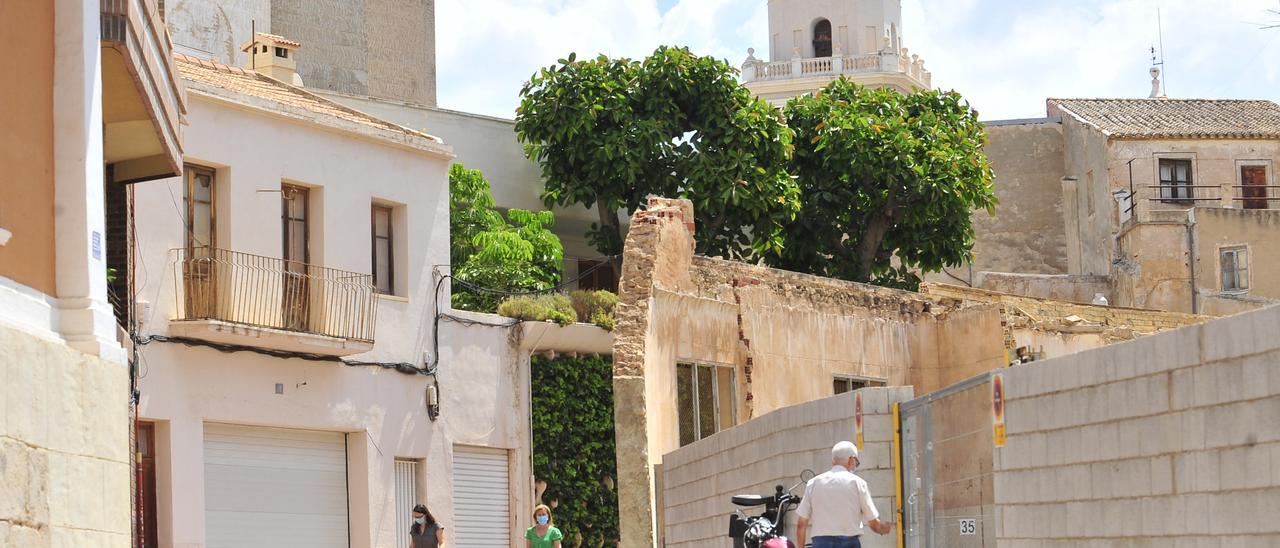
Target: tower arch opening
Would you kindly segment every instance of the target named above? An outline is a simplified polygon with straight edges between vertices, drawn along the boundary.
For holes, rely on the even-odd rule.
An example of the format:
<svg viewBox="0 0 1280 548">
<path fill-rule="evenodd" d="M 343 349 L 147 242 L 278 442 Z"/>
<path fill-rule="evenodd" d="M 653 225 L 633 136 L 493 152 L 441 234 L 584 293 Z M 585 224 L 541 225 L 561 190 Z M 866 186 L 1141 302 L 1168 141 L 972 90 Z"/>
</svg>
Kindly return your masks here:
<svg viewBox="0 0 1280 548">
<path fill-rule="evenodd" d="M 830 21 L 822 17 L 813 24 L 812 41 L 814 57 L 832 57 L 832 30 Z"/>
</svg>

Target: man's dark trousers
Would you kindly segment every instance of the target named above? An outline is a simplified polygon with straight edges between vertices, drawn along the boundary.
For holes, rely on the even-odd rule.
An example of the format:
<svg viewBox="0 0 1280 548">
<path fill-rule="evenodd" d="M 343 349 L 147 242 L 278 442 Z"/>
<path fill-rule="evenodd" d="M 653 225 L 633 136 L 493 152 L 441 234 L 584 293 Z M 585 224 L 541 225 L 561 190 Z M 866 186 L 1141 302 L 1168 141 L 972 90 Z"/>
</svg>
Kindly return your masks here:
<svg viewBox="0 0 1280 548">
<path fill-rule="evenodd" d="M 861 548 L 859 536 L 818 536 L 812 538 L 812 548 Z"/>
</svg>

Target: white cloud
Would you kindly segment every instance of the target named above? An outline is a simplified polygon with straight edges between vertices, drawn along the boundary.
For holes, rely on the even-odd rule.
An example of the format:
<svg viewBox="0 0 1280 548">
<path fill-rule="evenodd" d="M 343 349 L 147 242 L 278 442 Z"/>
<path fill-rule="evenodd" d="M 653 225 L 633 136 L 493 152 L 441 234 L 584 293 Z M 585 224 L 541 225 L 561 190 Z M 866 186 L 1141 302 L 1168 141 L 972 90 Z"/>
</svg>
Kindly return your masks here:
<svg viewBox="0 0 1280 548">
<path fill-rule="evenodd" d="M 1280 29 L 1260 31 L 1255 23 L 1272 19 L 1264 10 L 1279 7 L 1276 0 L 1234 0 L 1225 3 L 1200 0 L 1074 0 L 1070 2 L 1028 2 L 1021 0 L 904 0 L 903 7 L 904 44 L 924 58 L 937 86 L 961 91 L 987 119 L 1043 116 L 1045 97 L 1089 96 L 1145 97 L 1149 89 L 1149 47 L 1157 42 L 1156 5 L 1162 9 L 1167 80 L 1172 97 L 1277 98 L 1280 80 Z M 768 37 L 765 0 L 679 0 L 663 13 L 656 0 L 441 0 L 437 5 L 438 76 L 441 107 L 511 117 L 523 82 L 538 69 L 568 54 L 641 57 L 663 44 L 688 46 L 696 52 L 723 58 L 737 66 L 750 46 L 763 52 Z"/>
</svg>

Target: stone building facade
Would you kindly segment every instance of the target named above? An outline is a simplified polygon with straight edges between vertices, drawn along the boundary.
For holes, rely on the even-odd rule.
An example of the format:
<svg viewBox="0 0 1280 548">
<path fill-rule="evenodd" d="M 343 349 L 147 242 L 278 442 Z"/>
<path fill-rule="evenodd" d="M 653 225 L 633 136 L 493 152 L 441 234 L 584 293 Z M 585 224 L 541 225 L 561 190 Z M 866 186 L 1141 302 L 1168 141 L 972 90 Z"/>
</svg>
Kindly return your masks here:
<svg viewBox="0 0 1280 548">
<path fill-rule="evenodd" d="M 1272 242 L 1277 241 L 1275 214 L 1280 207 L 1280 186 L 1275 185 L 1274 162 L 1280 154 L 1280 105 L 1267 101 L 1152 99 L 1049 99 L 1047 118 L 988 123 L 989 143 L 985 149 L 994 168 L 998 203 L 995 217 L 976 211 L 974 263 L 928 277 L 943 284 L 960 282 L 993 290 L 1089 302 L 1096 293 L 1104 294 L 1112 304 L 1131 307 L 1221 315 L 1278 302 L 1280 291 L 1259 273 L 1280 265 Z"/>
</svg>

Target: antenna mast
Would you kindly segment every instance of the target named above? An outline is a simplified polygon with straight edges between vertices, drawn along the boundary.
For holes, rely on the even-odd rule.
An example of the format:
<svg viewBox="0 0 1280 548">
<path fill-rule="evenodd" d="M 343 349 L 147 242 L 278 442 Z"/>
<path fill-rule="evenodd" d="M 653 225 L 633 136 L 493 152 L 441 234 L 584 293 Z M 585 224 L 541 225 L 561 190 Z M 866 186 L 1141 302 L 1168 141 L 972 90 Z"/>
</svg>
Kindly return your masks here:
<svg viewBox="0 0 1280 548">
<path fill-rule="evenodd" d="M 1157 5 L 1158 36 L 1159 44 L 1159 58 L 1160 60 L 1158 64 L 1162 69 L 1161 73 L 1164 92 L 1168 96 L 1167 75 L 1167 69 L 1163 69 L 1165 63 L 1163 55 L 1164 51 L 1162 33 L 1162 24 L 1161 9 Z M 1153 64 L 1154 62 L 1154 54 L 1153 56 Z"/>
</svg>

